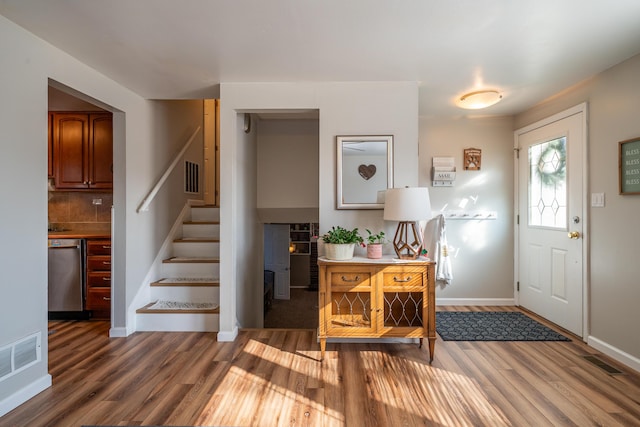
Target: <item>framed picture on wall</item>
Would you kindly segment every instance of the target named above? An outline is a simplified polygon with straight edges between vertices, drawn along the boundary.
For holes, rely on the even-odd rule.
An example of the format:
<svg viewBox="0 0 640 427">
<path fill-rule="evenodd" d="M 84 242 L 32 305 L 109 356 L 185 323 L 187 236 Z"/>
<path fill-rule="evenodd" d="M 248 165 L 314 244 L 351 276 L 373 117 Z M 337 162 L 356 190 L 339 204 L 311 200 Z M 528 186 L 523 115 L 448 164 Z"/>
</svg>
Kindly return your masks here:
<svg viewBox="0 0 640 427">
<path fill-rule="evenodd" d="M 373 136 L 337 136 L 336 178 L 337 178 L 336 202 L 337 209 L 384 209 L 383 195 L 387 188 L 393 188 L 393 135 L 375 135 Z"/>
<path fill-rule="evenodd" d="M 619 191 L 621 195 L 634 194 L 640 194 L 640 137 L 632 139 L 619 142 Z"/>
</svg>

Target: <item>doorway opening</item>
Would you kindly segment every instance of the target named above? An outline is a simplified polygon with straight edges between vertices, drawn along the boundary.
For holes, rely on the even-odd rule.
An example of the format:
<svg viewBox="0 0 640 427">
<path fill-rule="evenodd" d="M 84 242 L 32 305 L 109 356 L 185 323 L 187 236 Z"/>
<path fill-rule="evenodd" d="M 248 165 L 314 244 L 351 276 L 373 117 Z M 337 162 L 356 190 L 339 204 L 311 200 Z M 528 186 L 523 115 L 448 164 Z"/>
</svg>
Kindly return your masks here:
<svg viewBox="0 0 640 427">
<path fill-rule="evenodd" d="M 257 205 L 259 218 L 264 230 L 263 242 L 265 290 L 262 319 L 264 328 L 288 328 L 305 329 L 317 327 L 318 311 L 317 284 L 317 249 L 316 238 L 318 234 L 319 212 L 319 111 L 315 110 L 274 111 L 253 113 L 257 136 Z"/>
<path fill-rule="evenodd" d="M 114 196 L 113 187 L 113 113 L 105 106 L 65 86 L 50 80 L 48 90 L 48 236 L 49 270 L 48 287 L 49 297 L 48 316 L 50 320 L 67 319 L 94 319 L 111 321 L 112 232 Z"/>
</svg>

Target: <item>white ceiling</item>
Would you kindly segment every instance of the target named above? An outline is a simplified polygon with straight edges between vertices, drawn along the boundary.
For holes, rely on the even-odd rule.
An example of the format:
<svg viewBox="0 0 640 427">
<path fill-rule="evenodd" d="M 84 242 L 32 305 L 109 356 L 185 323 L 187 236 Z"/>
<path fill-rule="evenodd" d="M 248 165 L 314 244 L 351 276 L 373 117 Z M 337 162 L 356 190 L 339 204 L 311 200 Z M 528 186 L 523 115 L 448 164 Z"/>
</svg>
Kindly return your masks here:
<svg viewBox="0 0 640 427">
<path fill-rule="evenodd" d="M 419 115 L 450 115 L 472 114 L 454 107 L 453 100 L 464 92 L 483 87 L 498 88 L 504 93 L 503 102 L 484 110 L 483 114 L 515 114 L 640 52 L 640 0 L 258 0 L 0 0 L 1 14 L 144 97 L 158 99 L 211 98 L 220 82 L 411 81 L 419 82 Z"/>
</svg>

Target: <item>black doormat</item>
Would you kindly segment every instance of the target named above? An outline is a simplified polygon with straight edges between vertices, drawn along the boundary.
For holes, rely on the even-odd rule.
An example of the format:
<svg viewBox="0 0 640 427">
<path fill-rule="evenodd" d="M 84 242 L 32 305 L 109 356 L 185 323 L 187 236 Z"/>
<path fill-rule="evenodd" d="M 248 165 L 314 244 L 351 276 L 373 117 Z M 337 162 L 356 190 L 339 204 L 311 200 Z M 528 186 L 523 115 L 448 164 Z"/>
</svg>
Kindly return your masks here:
<svg viewBox="0 0 640 427">
<path fill-rule="evenodd" d="M 541 324 L 521 312 L 451 312 L 443 311 L 436 313 L 436 330 L 443 340 L 448 341 L 570 341 L 570 339 Z"/>
</svg>

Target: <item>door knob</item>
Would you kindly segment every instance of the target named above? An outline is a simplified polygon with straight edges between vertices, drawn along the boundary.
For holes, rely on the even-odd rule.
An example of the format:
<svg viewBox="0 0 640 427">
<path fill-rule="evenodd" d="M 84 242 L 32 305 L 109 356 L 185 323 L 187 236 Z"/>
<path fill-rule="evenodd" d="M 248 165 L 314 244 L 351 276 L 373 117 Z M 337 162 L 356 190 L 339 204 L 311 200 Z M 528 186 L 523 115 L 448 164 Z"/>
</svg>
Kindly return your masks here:
<svg viewBox="0 0 640 427">
<path fill-rule="evenodd" d="M 568 237 L 572 239 L 578 239 L 580 237 L 580 233 L 577 231 L 572 231 L 568 233 Z"/>
</svg>

